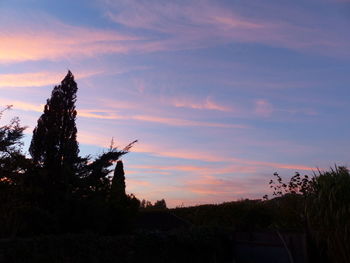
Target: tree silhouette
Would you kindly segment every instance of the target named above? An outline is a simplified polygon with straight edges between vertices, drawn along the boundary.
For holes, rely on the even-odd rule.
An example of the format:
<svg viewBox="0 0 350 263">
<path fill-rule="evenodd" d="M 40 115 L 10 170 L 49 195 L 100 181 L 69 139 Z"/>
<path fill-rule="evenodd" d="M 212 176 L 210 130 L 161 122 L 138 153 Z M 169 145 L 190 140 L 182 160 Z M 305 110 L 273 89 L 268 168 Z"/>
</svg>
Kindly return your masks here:
<svg viewBox="0 0 350 263">
<path fill-rule="evenodd" d="M 14 183 L 17 178 L 15 177 L 19 172 L 22 173 L 24 172 L 27 160 L 23 154 L 21 148 L 22 144 L 21 140 L 23 137 L 23 132 L 26 127 L 22 127 L 20 124 L 19 118 L 16 117 L 11 120 L 9 124 L 0 127 L 0 181 L 3 182 Z M 0 120 L 4 111 L 8 110 L 13 106 L 7 106 L 6 108 L 0 111 Z"/>
<path fill-rule="evenodd" d="M 108 175 L 113 171 L 109 167 L 123 155 L 129 152 L 126 149 L 120 150 L 111 147 L 108 151 L 101 154 L 93 161 L 88 157 L 84 160 L 86 162 L 81 165 L 81 169 L 79 171 L 79 185 L 76 192 L 79 196 L 86 197 L 94 199 L 96 197 L 103 200 L 103 201 L 107 201 L 110 192 L 111 186 L 111 181 Z"/>
<path fill-rule="evenodd" d="M 166 201 L 163 199 L 159 200 L 157 200 L 154 204 L 153 206 L 154 208 L 162 210 L 163 209 L 167 209 Z"/>
<path fill-rule="evenodd" d="M 62 81 L 60 85 L 54 87 L 50 99 L 48 99 L 44 109 L 44 112 L 39 119 L 36 127 L 33 132 L 33 135 L 29 151 L 35 164 L 46 169 L 49 173 L 50 179 L 52 183 L 67 191 L 69 185 L 72 181 L 73 175 L 76 171 L 79 160 L 78 154 L 79 150 L 78 144 L 76 139 L 77 135 L 77 130 L 75 122 L 77 113 L 75 109 L 77 86 L 72 73 L 69 71 Z"/>
<path fill-rule="evenodd" d="M 120 150 L 113 146 L 113 140 L 110 149 L 93 159 L 89 155 L 84 158 L 79 156 L 79 146 L 77 140 L 77 130 L 75 122 L 77 113 L 75 108 L 77 85 L 72 74 L 69 70 L 59 86 L 55 86 L 34 131 L 29 151 L 32 159 L 26 157 L 22 152 L 22 138 L 25 127 L 21 126 L 18 118 L 14 118 L 9 124 L 0 127 L 0 236 L 33 235 L 39 234 L 77 232 L 92 231 L 98 233 L 119 233 L 124 232 L 131 228 L 133 220 L 136 216 L 140 201 L 133 195 L 126 195 L 123 165 L 119 158 L 128 152 L 137 141 L 132 142 Z M 113 179 L 110 175 L 112 171 L 111 166 L 117 161 Z M 8 106 L 0 112 L 0 120 L 4 111 L 12 107 Z"/>
<path fill-rule="evenodd" d="M 115 168 L 113 177 L 112 182 L 110 194 L 110 199 L 111 201 L 120 202 L 120 203 L 125 202 L 126 198 L 126 194 L 125 189 L 126 185 L 125 184 L 125 175 L 122 161 L 118 161 Z"/>
</svg>

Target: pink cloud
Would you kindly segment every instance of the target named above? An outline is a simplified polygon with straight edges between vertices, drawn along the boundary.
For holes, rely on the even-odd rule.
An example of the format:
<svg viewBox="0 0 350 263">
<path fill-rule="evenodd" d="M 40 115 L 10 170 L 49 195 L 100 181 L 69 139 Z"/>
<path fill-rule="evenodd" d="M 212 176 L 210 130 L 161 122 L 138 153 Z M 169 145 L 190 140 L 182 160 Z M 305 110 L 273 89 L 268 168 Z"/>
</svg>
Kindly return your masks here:
<svg viewBox="0 0 350 263">
<path fill-rule="evenodd" d="M 112 120 L 125 120 L 129 118 L 121 115 L 119 115 L 115 114 L 115 113 L 105 109 L 80 109 L 77 111 L 77 115 L 80 117 L 97 119 Z"/>
<path fill-rule="evenodd" d="M 285 164 L 273 162 L 265 162 L 261 161 L 249 160 L 237 158 L 231 158 L 232 161 L 235 162 L 243 164 L 251 165 L 261 167 L 269 167 L 277 169 L 285 169 L 294 170 L 299 171 L 297 170 L 311 171 L 315 170 L 315 167 L 312 167 L 303 165 Z"/>
<path fill-rule="evenodd" d="M 259 198 L 261 198 L 263 194 L 267 192 L 268 186 L 264 178 L 260 178 L 255 176 L 248 178 L 221 178 L 214 176 L 201 176 L 194 179 L 190 180 L 184 182 L 184 186 L 186 190 L 192 192 L 201 196 L 216 196 L 218 200 L 225 201 L 229 200 L 231 201 L 236 200 L 243 197 L 255 197 L 258 195 Z"/>
<path fill-rule="evenodd" d="M 0 52 L 0 62 L 16 62 L 20 61 L 48 59 L 55 60 L 64 58 L 93 56 L 98 54 L 115 53 L 125 53 L 129 50 L 128 43 L 140 39 L 134 36 L 119 33 L 114 31 L 98 29 L 93 29 L 68 25 L 47 16 L 39 16 L 42 20 L 35 18 L 21 25 L 13 25 L 9 24 L 0 26 L 0 49 L 7 52 Z"/>
<path fill-rule="evenodd" d="M 251 167 L 227 164 L 216 165 L 218 164 L 195 166 L 197 165 L 180 165 L 182 164 L 170 166 L 164 165 L 132 165 L 128 167 L 131 169 L 136 170 L 140 173 L 151 170 L 152 171 L 158 171 L 181 172 L 186 172 L 187 174 L 191 174 L 205 176 L 209 176 L 226 174 L 243 173 L 253 173 L 257 172 L 256 167 Z"/>
<path fill-rule="evenodd" d="M 219 111 L 228 112 L 232 110 L 231 108 L 227 106 L 221 105 L 215 102 L 209 97 L 207 97 L 205 101 L 200 102 L 196 101 L 191 101 L 190 99 L 186 98 L 176 98 L 174 99 L 170 102 L 172 106 L 179 107 L 188 108 L 202 110 L 212 110 Z"/>
<path fill-rule="evenodd" d="M 133 116 L 132 119 L 142 121 L 159 123 L 167 125 L 176 126 L 193 126 L 200 127 L 202 126 L 207 127 L 228 128 L 237 128 L 241 129 L 248 128 L 248 126 L 236 124 L 216 123 L 199 121 L 189 120 L 176 118 L 160 117 L 156 116 L 140 115 L 136 115 L 138 116 Z"/>
<path fill-rule="evenodd" d="M 0 74 L 0 88 L 5 87 L 38 87 L 57 84 L 57 80 L 62 79 L 62 73 L 56 72 L 34 72 L 30 73 L 26 73 L 6 74 Z M 76 79 L 80 79 L 90 77 L 102 73 L 102 71 L 92 71 L 88 72 L 81 72 L 75 75 Z"/>
<path fill-rule="evenodd" d="M 13 105 L 13 109 L 17 110 L 30 111 L 38 112 L 42 112 L 44 108 L 44 104 L 36 104 L 24 102 L 23 101 L 4 99 L 0 99 L 0 105 Z"/>
<path fill-rule="evenodd" d="M 90 109 L 78 109 L 77 112 L 78 116 L 86 118 L 100 119 L 111 120 L 139 121 L 146 122 L 157 123 L 165 125 L 176 126 L 210 127 L 223 128 L 234 128 L 243 129 L 248 127 L 244 125 L 236 124 L 216 123 L 212 122 L 198 121 L 185 119 L 164 117 L 160 116 L 144 115 L 128 115 L 116 114 L 113 110 L 106 108 L 94 108 Z M 21 101 L 6 100 L 8 102 L 16 108 L 16 107 L 21 110 L 41 112 L 43 108 L 37 104 L 33 104 Z M 7 103 L 3 100 L 5 106 Z"/>
<path fill-rule="evenodd" d="M 297 164 L 289 164 L 246 159 L 227 156 L 223 155 L 213 154 L 209 151 L 198 151 L 186 149 L 180 149 L 169 145 L 151 144 L 147 144 L 140 142 L 131 150 L 135 152 L 148 154 L 163 157 L 190 160 L 195 160 L 207 162 L 220 163 L 224 162 L 225 163 L 221 168 L 217 168 L 214 166 L 190 166 L 186 165 L 166 166 L 146 166 L 132 167 L 142 169 L 183 171 L 198 173 L 196 174 L 208 175 L 236 173 L 254 173 L 263 169 L 261 168 L 272 168 L 273 172 L 279 169 L 298 171 L 312 171 L 316 169 L 315 167 Z M 98 135 L 82 133 L 78 133 L 78 137 L 81 142 L 107 148 L 110 138 L 102 138 L 101 134 Z"/>
<path fill-rule="evenodd" d="M 138 186 L 147 187 L 151 186 L 151 183 L 148 181 L 141 180 L 130 178 L 126 178 L 127 187 L 129 188 L 130 185 L 134 186 Z"/>
</svg>

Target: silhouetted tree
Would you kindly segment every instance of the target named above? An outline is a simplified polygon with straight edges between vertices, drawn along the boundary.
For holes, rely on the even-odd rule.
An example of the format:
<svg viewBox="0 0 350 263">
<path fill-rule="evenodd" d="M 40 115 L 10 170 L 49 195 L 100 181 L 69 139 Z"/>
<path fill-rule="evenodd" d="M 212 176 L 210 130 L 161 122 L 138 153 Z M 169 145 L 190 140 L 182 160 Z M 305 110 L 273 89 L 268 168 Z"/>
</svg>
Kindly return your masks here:
<svg viewBox="0 0 350 263">
<path fill-rule="evenodd" d="M 142 209 L 151 208 L 153 206 L 151 202 L 147 200 L 143 199 L 142 200 L 140 203 L 140 208 Z"/>
<path fill-rule="evenodd" d="M 149 201 L 144 199 L 140 202 L 140 207 L 141 209 L 150 210 L 160 210 L 167 209 L 166 201 L 164 199 L 158 200 L 153 204 Z"/>
<path fill-rule="evenodd" d="M 153 208 L 160 209 L 167 209 L 166 203 L 164 199 L 160 199 L 162 200 L 158 200 L 154 203 Z"/>
<path fill-rule="evenodd" d="M 0 127 L 0 236 L 4 236 L 8 235 L 15 236 L 17 232 L 24 228 L 25 222 L 24 217 L 28 214 L 27 212 L 30 208 L 30 199 L 29 194 L 31 190 L 25 182 L 28 172 L 31 168 L 31 160 L 27 159 L 23 153 L 21 148 L 23 144 L 21 140 L 23 136 L 23 132 L 26 127 L 21 126 L 20 123 L 19 118 L 16 117 L 11 120 L 9 124 Z M 7 106 L 6 108 L 0 111 L 0 120 L 5 110 L 11 109 L 11 106 Z"/>
<path fill-rule="evenodd" d="M 26 127 L 22 127 L 20 124 L 19 118 L 16 117 L 11 120 L 9 124 L 0 127 L 0 181 L 5 183 L 5 181 L 14 183 L 16 179 L 15 177 L 19 172 L 22 173 L 25 165 L 26 159 L 22 153 L 21 146 L 24 144 L 20 141 L 23 137 L 23 132 Z M 11 108 L 11 106 L 8 106 L 0 112 L 0 120 L 4 111 L 5 111 Z"/>
<path fill-rule="evenodd" d="M 72 73 L 69 71 L 62 81 L 60 85 L 54 87 L 50 99 L 48 99 L 44 109 L 44 112 L 39 119 L 36 127 L 33 132 L 33 136 L 29 150 L 34 162 L 39 166 L 45 168 L 48 172 L 51 182 L 66 192 L 73 179 L 73 174 L 76 172 L 79 159 L 78 155 L 79 151 L 78 144 L 76 139 L 77 135 L 77 130 L 75 122 L 77 113 L 75 109 L 77 86 Z"/>
<path fill-rule="evenodd" d="M 125 202 L 126 198 L 126 194 L 125 189 L 126 185 L 125 184 L 125 175 L 122 161 L 118 161 L 115 168 L 113 177 L 112 182 L 110 194 L 110 200 L 113 202 L 117 202 L 121 203 Z"/>
<path fill-rule="evenodd" d="M 139 206 L 139 200 L 133 195 L 126 195 L 125 188 L 125 179 L 122 162 L 118 161 L 120 157 L 128 152 L 136 141 L 129 144 L 121 150 L 113 147 L 113 143 L 108 151 L 103 153 L 93 160 L 90 156 L 83 158 L 79 156 L 79 148 L 77 140 L 77 130 L 75 122 L 77 113 L 75 108 L 77 85 L 72 74 L 69 70 L 67 76 L 62 80 L 61 85 L 55 86 L 34 131 L 29 151 L 33 159 L 26 158 L 21 149 L 24 128 L 20 124 L 18 118 L 14 118 L 8 125 L 0 126 L 0 236 L 19 235 L 28 235 L 88 231 L 94 231 L 100 233 L 119 233 L 127 231 L 131 227 Z M 118 160 L 115 170 L 114 177 L 109 177 L 112 171 L 110 167 Z M 0 112 L 0 120 L 4 111 Z"/>
<path fill-rule="evenodd" d="M 85 163 L 81 165 L 81 169 L 79 170 L 80 184 L 76 192 L 81 196 L 88 198 L 92 198 L 97 197 L 106 201 L 110 195 L 111 189 L 111 181 L 108 175 L 113 171 L 109 167 L 113 165 L 121 156 L 127 154 L 132 147 L 137 141 L 136 140 L 129 144 L 121 150 L 119 150 L 111 145 L 108 151 L 101 154 L 95 160 L 91 161 L 90 157 L 87 157 L 84 161 Z M 124 194 L 125 192 L 125 182 L 124 184 Z"/>
</svg>

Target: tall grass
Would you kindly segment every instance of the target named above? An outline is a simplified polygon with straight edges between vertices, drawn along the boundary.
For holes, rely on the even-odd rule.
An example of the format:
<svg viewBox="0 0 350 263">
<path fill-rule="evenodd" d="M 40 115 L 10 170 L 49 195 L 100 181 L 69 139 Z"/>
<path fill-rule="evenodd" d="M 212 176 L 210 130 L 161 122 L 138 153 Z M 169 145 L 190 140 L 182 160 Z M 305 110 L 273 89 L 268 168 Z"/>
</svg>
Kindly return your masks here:
<svg viewBox="0 0 350 263">
<path fill-rule="evenodd" d="M 308 193 L 306 205 L 306 215 L 309 228 L 313 236 L 320 247 L 325 246 L 330 260 L 333 262 L 350 262 L 350 177 L 349 170 L 345 167 L 336 167 L 326 172 L 318 172 L 314 177 L 311 183 L 312 185 L 311 191 Z"/>
</svg>

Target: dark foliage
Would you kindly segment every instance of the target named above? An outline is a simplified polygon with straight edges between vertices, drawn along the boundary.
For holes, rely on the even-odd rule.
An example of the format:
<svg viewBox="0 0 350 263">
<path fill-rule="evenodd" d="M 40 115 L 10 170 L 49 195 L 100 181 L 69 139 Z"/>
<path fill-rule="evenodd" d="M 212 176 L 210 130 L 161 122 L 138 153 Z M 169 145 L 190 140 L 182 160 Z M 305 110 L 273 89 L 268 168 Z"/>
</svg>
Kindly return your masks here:
<svg viewBox="0 0 350 263">
<path fill-rule="evenodd" d="M 131 143 L 121 150 L 111 146 L 109 150 L 103 153 L 94 159 L 88 156 L 83 158 L 79 156 L 79 146 L 77 141 L 76 114 L 75 106 L 77 86 L 72 73 L 69 71 L 59 86 L 54 88 L 34 131 L 29 151 L 33 159 L 28 159 L 21 150 L 24 127 L 20 125 L 18 118 L 14 118 L 10 123 L 0 128 L 0 236 L 30 236 L 42 234 L 76 233 L 89 232 L 115 234 L 125 232 L 130 230 L 139 206 L 139 200 L 134 196 L 125 194 L 125 180 L 122 163 L 117 161 L 130 150 L 136 141 Z M 113 180 L 109 176 L 112 171 L 111 166 L 117 162 Z M 0 112 L 0 117 L 10 106 Z"/>
<path fill-rule="evenodd" d="M 143 210 L 151 210 L 151 211 L 166 210 L 167 208 L 166 201 L 164 199 L 158 200 L 153 204 L 150 201 L 143 199 L 140 204 L 140 209 Z"/>
<path fill-rule="evenodd" d="M 53 90 L 50 98 L 44 108 L 44 112 L 38 121 L 37 127 L 34 130 L 31 144 L 29 150 L 34 162 L 42 165 L 49 170 L 56 169 L 60 170 L 64 168 L 74 171 L 74 167 L 77 162 L 79 150 L 76 138 L 77 136 L 77 130 L 75 122 L 77 113 L 75 107 L 77 89 L 77 85 L 72 74 L 69 70 L 68 73 L 59 86 L 55 86 Z"/>
<path fill-rule="evenodd" d="M 258 200 L 250 200 L 244 200 L 233 202 L 229 202 L 217 205 L 203 205 L 191 207 L 170 209 L 174 214 L 185 219 L 195 225 L 200 226 L 205 226 L 226 227 L 238 231 L 247 231 L 264 230 L 269 228 L 273 224 L 274 216 L 272 207 L 265 202 Z"/>
<path fill-rule="evenodd" d="M 122 161 L 118 161 L 115 168 L 113 177 L 112 182 L 110 194 L 110 201 L 116 203 L 121 203 L 122 206 L 124 201 L 125 203 L 126 198 L 126 194 L 125 189 L 126 185 L 125 184 L 125 174 Z"/>
</svg>

